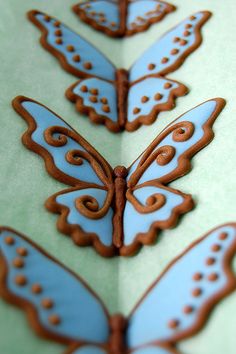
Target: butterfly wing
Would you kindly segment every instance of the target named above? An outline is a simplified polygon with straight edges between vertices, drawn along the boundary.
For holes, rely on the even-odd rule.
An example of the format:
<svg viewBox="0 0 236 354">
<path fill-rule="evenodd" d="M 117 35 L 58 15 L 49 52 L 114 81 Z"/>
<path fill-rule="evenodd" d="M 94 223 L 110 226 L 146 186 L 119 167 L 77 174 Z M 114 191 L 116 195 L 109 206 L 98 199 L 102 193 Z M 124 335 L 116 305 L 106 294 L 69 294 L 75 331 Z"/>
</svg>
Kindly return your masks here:
<svg viewBox="0 0 236 354">
<path fill-rule="evenodd" d="M 113 189 L 112 170 L 110 166 L 95 149 L 57 115 L 39 103 L 21 96 L 14 99 L 13 104 L 14 109 L 25 119 L 29 127 L 23 138 L 23 143 L 31 150 L 42 156 L 48 173 L 60 182 L 73 186 L 73 188 L 62 192 L 59 198 L 57 194 L 48 199 L 47 204 L 48 210 L 62 214 L 61 215 L 58 222 L 58 227 L 61 232 L 71 235 L 75 243 L 79 245 L 86 245 L 93 244 L 97 251 L 105 255 L 110 255 L 114 252 L 112 244 L 112 233 L 103 234 L 103 230 L 109 231 L 111 227 L 112 212 L 111 205 L 113 197 Z"/>
<path fill-rule="evenodd" d="M 85 344 L 103 347 L 108 342 L 110 329 L 109 328 L 109 316 L 106 309 L 99 299 L 78 276 L 71 272 L 62 265 L 52 258 L 24 236 L 9 228 L 1 228 L 0 236 L 1 282 L 1 295 L 8 301 L 20 307 L 26 311 L 31 327 L 40 335 L 45 337 L 68 345 L 77 344 Z"/>
<path fill-rule="evenodd" d="M 187 56 L 193 52 L 201 43 L 202 39 L 200 29 L 210 16 L 210 12 L 199 12 L 188 18 L 182 22 L 176 27 L 167 33 L 159 40 L 150 47 L 133 65 L 130 70 L 130 81 L 133 82 L 150 75 L 165 75 L 176 70 L 183 62 Z"/>
<path fill-rule="evenodd" d="M 155 120 L 159 112 L 172 109 L 175 105 L 175 99 L 186 94 L 188 89 L 183 85 L 176 81 L 165 78 L 158 76 L 160 77 L 148 77 L 130 86 L 128 94 L 128 105 L 127 103 L 128 110 L 127 115 L 127 119 L 125 127 L 128 131 L 133 131 L 139 128 L 143 124 L 148 125 L 152 124 Z"/>
<path fill-rule="evenodd" d="M 86 40 L 63 24 L 56 19 L 49 16 L 41 12 L 33 10 L 28 13 L 29 19 L 42 31 L 41 43 L 45 49 L 46 49 L 60 61 L 60 63 L 65 70 L 80 78 L 85 77 L 99 77 L 109 81 L 115 80 L 115 74 L 116 70 L 112 63 L 96 48 Z"/>
<path fill-rule="evenodd" d="M 236 224 L 227 224 L 217 228 L 209 233 L 203 238 L 192 244 L 183 254 L 170 264 L 161 276 L 151 287 L 147 292 L 131 314 L 129 319 L 127 333 L 127 344 L 130 349 L 151 345 L 155 346 L 163 345 L 171 348 L 171 344 L 176 344 L 181 340 L 194 334 L 201 329 L 209 317 L 209 313 L 216 304 L 236 288 L 236 280 L 230 265 L 232 258 L 235 254 L 236 250 Z"/>
<path fill-rule="evenodd" d="M 123 33 L 123 22 L 121 18 L 120 7 L 119 3 L 115 1 L 110 1 L 102 0 L 100 1 L 86 1 L 82 3 L 77 4 L 72 7 L 73 11 L 79 16 L 81 20 L 89 24 L 94 28 L 113 37 L 121 36 Z"/>
<path fill-rule="evenodd" d="M 136 0 L 129 2 L 128 7 L 126 23 L 126 35 L 131 35 L 138 32 L 144 31 L 154 23 L 158 22 L 163 19 L 166 15 L 175 10 L 174 6 L 167 3 L 168 2 L 153 0 Z"/>
<path fill-rule="evenodd" d="M 213 137 L 212 125 L 224 106 L 225 102 L 223 99 L 217 98 L 208 101 L 194 108 L 181 116 L 163 130 L 160 134 L 140 157 L 135 162 L 130 168 L 127 180 L 128 187 L 127 196 L 127 200 L 124 212 L 124 245 L 120 252 L 124 254 L 134 253 L 143 244 L 151 244 L 156 240 L 157 230 L 169 228 L 175 225 L 180 214 L 185 213 L 193 207 L 191 196 L 187 195 L 168 187 L 163 187 L 172 181 L 186 174 L 191 168 L 191 157 L 209 143 Z M 132 218 L 133 223 L 127 222 Z"/>
</svg>

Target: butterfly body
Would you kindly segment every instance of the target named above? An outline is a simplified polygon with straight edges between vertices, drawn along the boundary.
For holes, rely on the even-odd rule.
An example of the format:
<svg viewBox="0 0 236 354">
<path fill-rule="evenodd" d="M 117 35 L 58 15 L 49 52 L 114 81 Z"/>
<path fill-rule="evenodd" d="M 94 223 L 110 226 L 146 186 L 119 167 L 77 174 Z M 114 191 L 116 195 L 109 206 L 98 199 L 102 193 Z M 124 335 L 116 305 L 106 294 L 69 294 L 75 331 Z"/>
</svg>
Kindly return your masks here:
<svg viewBox="0 0 236 354">
<path fill-rule="evenodd" d="M 200 29 L 210 16 L 209 12 L 200 12 L 186 19 L 150 47 L 133 65 L 129 70 L 116 68 L 101 52 L 79 35 L 57 20 L 34 9 L 28 13 L 29 19 L 42 31 L 41 44 L 58 59 L 65 70 L 80 79 L 66 90 L 66 97 L 75 104 L 78 111 L 88 115 L 92 122 L 105 125 L 111 132 L 118 132 L 123 130 L 132 131 L 137 129 L 143 124 L 148 125 L 154 122 L 159 112 L 169 110 L 173 108 L 177 97 L 185 95 L 188 91 L 185 85 L 164 76 L 175 70 L 183 63 L 187 56 L 195 50 L 201 43 Z"/>
</svg>

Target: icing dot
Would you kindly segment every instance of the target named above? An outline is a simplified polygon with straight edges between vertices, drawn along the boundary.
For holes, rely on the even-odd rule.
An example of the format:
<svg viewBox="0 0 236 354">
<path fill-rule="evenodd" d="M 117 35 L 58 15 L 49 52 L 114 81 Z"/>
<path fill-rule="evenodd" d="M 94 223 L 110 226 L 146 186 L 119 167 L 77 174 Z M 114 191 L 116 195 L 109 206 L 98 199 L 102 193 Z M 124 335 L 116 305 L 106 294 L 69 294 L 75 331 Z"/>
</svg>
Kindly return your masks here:
<svg viewBox="0 0 236 354">
<path fill-rule="evenodd" d="M 183 36 L 185 36 L 186 37 L 191 35 L 191 32 L 187 30 L 185 32 L 184 30 Z"/>
<path fill-rule="evenodd" d="M 200 281 L 203 277 L 204 276 L 200 273 L 195 273 L 193 276 L 193 280 L 196 281 Z"/>
<path fill-rule="evenodd" d="M 216 244 L 212 245 L 211 249 L 213 252 L 217 252 L 221 250 L 221 246 L 219 244 Z"/>
<path fill-rule="evenodd" d="M 228 234 L 224 232 L 220 234 L 219 237 L 220 240 L 224 240 L 227 239 L 228 235 Z"/>
<path fill-rule="evenodd" d="M 45 14 L 44 19 L 46 22 L 50 22 L 51 19 L 50 16 L 46 15 Z"/>
<path fill-rule="evenodd" d="M 202 293 L 202 289 L 200 288 L 195 288 L 194 290 L 193 288 L 192 295 L 195 297 L 197 297 L 201 295 Z"/>
<path fill-rule="evenodd" d="M 169 58 L 165 57 L 163 57 L 161 61 L 162 64 L 164 64 L 168 62 L 169 60 Z"/>
<path fill-rule="evenodd" d="M 84 68 L 88 70 L 91 70 L 92 68 L 92 63 L 90 62 L 85 62 L 83 65 Z"/>
<path fill-rule="evenodd" d="M 19 247 L 19 249 L 18 247 L 16 251 L 17 253 L 17 254 L 24 257 L 28 255 L 28 253 L 27 249 L 23 247 Z"/>
<path fill-rule="evenodd" d="M 144 18 L 143 18 L 139 16 L 138 17 L 137 15 L 136 20 L 141 22 L 145 21 Z"/>
<path fill-rule="evenodd" d="M 16 276 L 15 279 L 15 283 L 16 285 L 23 286 L 27 284 L 27 279 L 24 275 L 20 274 Z"/>
<path fill-rule="evenodd" d="M 63 42 L 61 38 L 57 38 L 55 41 L 56 44 L 60 44 L 60 46 Z"/>
<path fill-rule="evenodd" d="M 90 7 L 91 9 L 91 5 L 89 4 L 85 4 L 84 7 L 85 8 L 89 9 Z"/>
<path fill-rule="evenodd" d="M 91 88 L 90 91 L 91 94 L 94 95 L 98 95 L 99 93 L 98 89 L 95 88 Z"/>
<path fill-rule="evenodd" d="M 175 48 L 171 50 L 170 54 L 173 55 L 180 53 L 178 52 L 180 51 L 176 48 Z"/>
<path fill-rule="evenodd" d="M 6 236 L 4 240 L 7 245 L 13 245 L 15 242 L 14 238 L 10 236 L 7 236 L 7 238 Z"/>
<path fill-rule="evenodd" d="M 99 20 L 100 22 L 105 23 L 106 22 L 106 18 L 105 17 L 101 17 Z"/>
<path fill-rule="evenodd" d="M 167 89 L 168 89 L 172 87 L 172 84 L 168 82 L 164 84 L 164 88 Z"/>
<path fill-rule="evenodd" d="M 206 263 L 208 266 L 213 265 L 215 262 L 216 261 L 215 258 L 211 257 L 209 257 L 208 259 L 207 257 Z"/>
<path fill-rule="evenodd" d="M 180 38 L 179 37 L 175 37 L 173 40 L 174 43 L 176 43 L 180 41 Z"/>
<path fill-rule="evenodd" d="M 155 100 L 158 101 L 162 99 L 163 97 L 163 95 L 159 93 L 156 93 L 154 97 Z"/>
<path fill-rule="evenodd" d="M 140 111 L 140 108 L 136 107 L 133 109 L 133 114 L 137 114 L 140 113 L 141 109 Z"/>
<path fill-rule="evenodd" d="M 80 87 L 80 91 L 83 92 L 88 92 L 88 89 L 86 85 L 84 85 Z"/>
<path fill-rule="evenodd" d="M 96 16 L 97 13 L 95 11 L 91 11 L 90 14 L 92 16 Z"/>
<path fill-rule="evenodd" d="M 216 273 L 212 273 L 208 276 L 208 280 L 211 281 L 216 281 L 219 277 L 220 276 Z"/>
<path fill-rule="evenodd" d="M 109 103 L 108 102 L 107 98 L 104 97 L 100 99 L 101 103 L 105 104 Z"/>
<path fill-rule="evenodd" d="M 182 38 L 179 42 L 180 45 L 183 46 L 187 44 L 188 43 L 187 40 L 183 39 Z"/>
<path fill-rule="evenodd" d="M 104 17 L 106 15 L 102 12 L 101 12 L 97 14 L 101 17 Z"/>
<path fill-rule="evenodd" d="M 170 320 L 168 323 L 168 327 L 172 329 L 176 329 L 179 325 L 180 324 L 179 321 L 180 320 L 174 319 Z"/>
<path fill-rule="evenodd" d="M 61 37 L 59 36 L 62 36 L 62 31 L 59 29 L 58 29 L 54 32 L 55 36 Z"/>
<path fill-rule="evenodd" d="M 46 309 L 51 309 L 54 305 L 53 301 L 51 299 L 47 298 L 46 298 L 42 300 L 41 303 L 42 307 Z"/>
<path fill-rule="evenodd" d="M 183 313 L 186 314 L 191 314 L 194 310 L 193 306 L 187 305 L 183 308 Z"/>
<path fill-rule="evenodd" d="M 69 45 L 66 47 L 67 51 L 72 52 L 76 51 L 75 50 L 74 46 L 73 45 Z"/>
<path fill-rule="evenodd" d="M 21 258 L 18 257 L 14 259 L 12 263 L 14 267 L 19 268 L 25 267 L 24 266 L 24 260 Z"/>
<path fill-rule="evenodd" d="M 110 24 L 113 28 L 114 26 L 115 28 L 116 24 L 115 22 L 111 22 Z"/>
<path fill-rule="evenodd" d="M 74 60 L 72 61 L 79 62 L 80 62 L 81 59 L 79 55 L 74 55 L 72 59 Z"/>
<path fill-rule="evenodd" d="M 148 70 L 154 70 L 156 67 L 157 66 L 153 63 L 150 63 L 148 66 Z"/>
<path fill-rule="evenodd" d="M 60 26 L 60 22 L 59 21 L 55 21 L 53 25 L 55 27 L 59 27 Z"/>
<path fill-rule="evenodd" d="M 49 315 L 48 320 L 50 324 L 55 326 L 60 324 L 61 322 L 61 320 L 59 316 L 55 314 L 54 314 L 50 316 Z"/>
<path fill-rule="evenodd" d="M 89 98 L 90 102 L 95 103 L 99 102 L 98 101 L 97 97 L 95 96 L 90 96 Z"/>
<path fill-rule="evenodd" d="M 193 21 L 197 18 L 195 16 L 191 16 L 190 19 L 192 21 Z"/>
<path fill-rule="evenodd" d="M 186 24 L 185 27 L 187 29 L 192 28 L 192 24 Z"/>
<path fill-rule="evenodd" d="M 149 101 L 149 97 L 145 96 L 144 95 L 141 99 L 141 102 L 144 103 L 148 102 Z"/>
<path fill-rule="evenodd" d="M 107 105 L 103 105 L 102 108 L 103 112 L 108 113 L 110 112 L 110 107 Z"/>
<path fill-rule="evenodd" d="M 42 288 L 40 284 L 33 284 L 31 288 L 32 293 L 35 294 L 40 294 L 42 292 Z"/>
</svg>

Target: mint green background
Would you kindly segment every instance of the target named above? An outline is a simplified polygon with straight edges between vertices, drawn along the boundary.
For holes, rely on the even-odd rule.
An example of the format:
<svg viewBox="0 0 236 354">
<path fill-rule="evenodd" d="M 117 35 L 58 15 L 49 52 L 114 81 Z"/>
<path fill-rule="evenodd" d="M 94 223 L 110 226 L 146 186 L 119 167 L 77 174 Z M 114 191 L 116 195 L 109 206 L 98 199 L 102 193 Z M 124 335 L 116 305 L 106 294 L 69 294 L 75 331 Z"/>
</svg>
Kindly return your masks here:
<svg viewBox="0 0 236 354">
<path fill-rule="evenodd" d="M 122 41 L 111 39 L 96 32 L 78 21 L 76 17 L 70 10 L 70 6 L 77 1 L 71 0 L 0 0 L 0 122 L 0 223 L 11 226 L 26 234 L 69 267 L 83 276 L 103 300 L 111 312 L 121 311 L 127 315 L 145 290 L 169 262 L 194 240 L 216 225 L 235 219 L 236 178 L 235 135 L 236 105 L 235 101 L 236 73 L 236 24 L 234 16 L 236 8 L 235 0 L 216 1 L 210 0 L 177 0 L 171 2 L 178 6 L 178 10 L 159 24 L 155 25 L 147 32 Z M 37 156 L 23 147 L 20 138 L 26 127 L 25 122 L 11 109 L 11 100 L 18 94 L 26 95 L 42 102 L 63 117 L 98 149 L 113 166 L 120 164 L 129 165 L 146 147 L 163 128 L 167 124 L 183 112 L 212 97 L 221 96 L 227 99 L 227 106 L 215 124 L 216 139 L 193 160 L 194 169 L 189 175 L 171 184 L 187 193 L 192 193 L 197 205 L 196 209 L 183 217 L 178 227 L 170 231 L 163 232 L 157 246 L 144 248 L 136 257 L 129 259 L 103 259 L 90 248 L 83 249 L 74 247 L 71 241 L 57 232 L 55 224 L 58 217 L 47 212 L 43 205 L 46 198 L 65 187 L 47 175 L 42 160 Z M 54 59 L 38 45 L 39 32 L 25 17 L 26 11 L 33 8 L 43 10 L 65 22 L 103 50 L 106 55 L 118 66 L 129 67 L 135 59 L 161 35 L 170 28 L 195 11 L 207 9 L 214 12 L 214 16 L 204 27 L 204 44 L 187 61 L 183 67 L 168 77 L 181 81 L 190 88 L 190 94 L 178 100 L 175 111 L 161 113 L 156 123 L 149 127 L 143 127 L 133 134 L 113 135 L 102 127 L 91 125 L 85 117 L 81 117 L 76 113 L 73 105 L 64 98 L 64 90 L 77 79 L 62 70 Z M 192 339 L 181 343 L 180 348 L 184 354 L 235 354 L 236 298 L 234 293 L 217 307 L 203 331 Z M 40 339 L 31 331 L 24 315 L 20 310 L 6 304 L 0 299 L 0 353 L 9 354 L 53 354 L 62 353 L 64 347 Z"/>
</svg>

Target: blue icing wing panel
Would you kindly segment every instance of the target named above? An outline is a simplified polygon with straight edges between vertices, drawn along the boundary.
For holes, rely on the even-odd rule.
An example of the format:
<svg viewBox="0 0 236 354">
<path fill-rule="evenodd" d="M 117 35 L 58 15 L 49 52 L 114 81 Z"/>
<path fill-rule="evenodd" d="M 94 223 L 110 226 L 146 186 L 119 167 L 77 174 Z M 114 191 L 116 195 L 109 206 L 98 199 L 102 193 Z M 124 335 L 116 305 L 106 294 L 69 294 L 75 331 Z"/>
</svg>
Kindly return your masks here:
<svg viewBox="0 0 236 354">
<path fill-rule="evenodd" d="M 47 330 L 52 334 L 59 335 L 68 340 L 73 341 L 88 341 L 91 343 L 103 343 L 107 342 L 109 335 L 109 331 L 108 316 L 105 309 L 100 301 L 80 279 L 55 261 L 50 258 L 21 236 L 12 231 L 6 230 L 2 230 L 0 240 L 0 246 L 1 252 L 7 265 L 7 287 L 9 292 L 18 298 L 28 302 L 35 309 L 34 316 L 39 322 L 40 326 Z M 14 266 L 14 260 L 19 259 L 19 254 L 25 265 L 21 268 Z M 32 291 L 32 286 L 37 283 L 42 290 L 37 292 Z M 9 244 L 5 241 L 7 237 L 11 237 L 14 242 Z M 24 276 L 25 283 L 18 282 Z M 48 302 L 44 301 L 50 299 L 50 307 Z"/>
<path fill-rule="evenodd" d="M 112 121 L 113 122 L 117 123 L 118 119 L 117 98 L 117 93 L 116 88 L 114 84 L 100 79 L 94 78 L 89 78 L 81 81 L 75 85 L 73 85 L 72 94 L 76 96 L 73 100 L 82 99 L 82 103 L 78 102 L 77 106 L 80 111 L 80 108 L 84 111 L 84 107 L 91 109 L 91 116 L 98 116 L 101 120 L 101 116 Z"/>
<path fill-rule="evenodd" d="M 100 218 L 92 219 L 93 218 L 88 218 L 81 213 L 76 205 L 76 200 L 82 197 L 82 199 L 85 195 L 95 199 L 98 204 L 98 210 L 104 206 L 107 195 L 107 192 L 104 190 L 93 188 L 88 189 L 77 190 L 70 192 L 60 193 L 56 198 L 56 202 L 68 208 L 69 211 L 66 217 L 66 221 L 70 224 L 75 226 L 79 226 L 87 233 L 92 233 L 97 235 L 101 243 L 106 246 L 111 246 L 112 244 L 113 227 L 112 220 L 113 216 L 113 212 L 111 208 L 109 208 L 106 214 Z"/>
<path fill-rule="evenodd" d="M 234 225 L 225 225 L 211 232 L 203 239 L 189 249 L 168 268 L 152 287 L 130 316 L 126 339 L 128 348 L 132 348 L 148 344 L 154 342 L 168 343 L 177 341 L 187 335 L 188 331 L 193 331 L 198 329 L 208 317 L 208 312 L 204 309 L 211 308 L 210 304 L 214 305 L 216 301 L 226 295 L 228 286 L 231 289 L 234 284 L 229 285 L 234 277 L 227 267 L 229 266 L 228 261 L 232 254 L 232 246 L 235 250 L 236 238 L 236 230 Z"/>
<path fill-rule="evenodd" d="M 209 17 L 209 13 L 205 12 L 200 12 L 183 21 L 176 27 L 167 33 L 159 40 L 152 45 L 133 65 L 130 70 L 130 81 L 132 82 L 137 80 L 144 76 L 156 74 L 162 75 L 173 71 L 182 63 L 186 56 L 190 54 L 201 42 L 200 31 L 200 27 Z"/>
<path fill-rule="evenodd" d="M 115 80 L 115 73 L 116 69 L 113 65 L 102 53 L 86 40 L 55 19 L 51 18 L 42 13 L 37 12 L 36 14 L 31 12 L 29 16 L 39 23 L 47 31 L 46 38 L 46 44 L 63 57 L 62 64 L 66 69 L 72 69 L 73 73 L 79 76 L 97 76 L 109 80 Z"/>
</svg>

